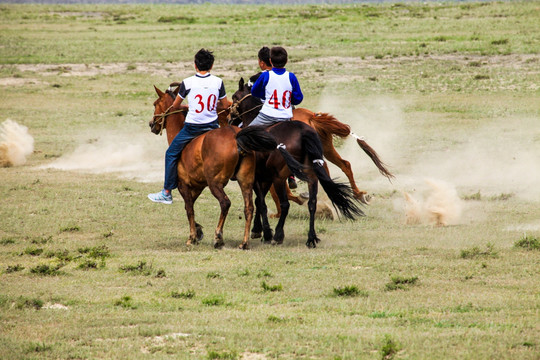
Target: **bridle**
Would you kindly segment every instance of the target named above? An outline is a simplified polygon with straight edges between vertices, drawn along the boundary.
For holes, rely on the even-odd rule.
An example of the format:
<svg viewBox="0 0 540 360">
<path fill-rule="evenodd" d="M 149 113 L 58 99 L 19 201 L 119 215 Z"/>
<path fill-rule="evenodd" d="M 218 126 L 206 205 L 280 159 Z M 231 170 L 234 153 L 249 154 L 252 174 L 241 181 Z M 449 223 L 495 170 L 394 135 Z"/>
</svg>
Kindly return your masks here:
<svg viewBox="0 0 540 360">
<path fill-rule="evenodd" d="M 166 118 L 170 115 L 171 115 L 182 112 L 184 110 L 182 109 L 181 109 L 169 112 L 165 111 L 164 113 L 159 114 L 155 114 L 153 117 L 153 124 L 156 125 L 156 124 L 161 126 L 160 129 L 159 135 L 162 135 L 163 129 L 165 128 L 166 124 Z M 155 119 L 158 118 L 158 120 Z"/>
<path fill-rule="evenodd" d="M 238 101 L 233 103 L 230 108 L 230 117 L 229 124 L 231 124 L 233 120 L 233 118 L 238 118 L 242 119 L 242 116 L 250 112 L 263 106 L 263 104 L 262 103 L 253 107 L 252 108 L 241 113 L 240 114 L 238 109 L 241 103 L 246 99 L 252 96 L 252 94 L 248 93 Z"/>
</svg>

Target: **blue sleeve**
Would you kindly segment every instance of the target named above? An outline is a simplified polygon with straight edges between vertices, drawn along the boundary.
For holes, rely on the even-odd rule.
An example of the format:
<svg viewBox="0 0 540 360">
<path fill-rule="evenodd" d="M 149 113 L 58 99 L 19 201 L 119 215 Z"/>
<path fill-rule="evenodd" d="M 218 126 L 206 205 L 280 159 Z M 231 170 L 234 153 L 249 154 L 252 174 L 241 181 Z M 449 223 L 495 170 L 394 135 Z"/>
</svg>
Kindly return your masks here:
<svg viewBox="0 0 540 360">
<path fill-rule="evenodd" d="M 303 99 L 303 94 L 300 87 L 299 83 L 296 77 L 293 73 L 289 73 L 289 76 L 292 87 L 292 93 L 291 102 L 293 105 L 297 105 L 301 103 Z"/>
<path fill-rule="evenodd" d="M 267 83 L 268 85 L 269 76 L 268 72 L 263 72 L 255 82 L 252 87 L 251 92 L 252 95 L 256 97 L 261 99 L 265 99 L 265 90 Z"/>
</svg>

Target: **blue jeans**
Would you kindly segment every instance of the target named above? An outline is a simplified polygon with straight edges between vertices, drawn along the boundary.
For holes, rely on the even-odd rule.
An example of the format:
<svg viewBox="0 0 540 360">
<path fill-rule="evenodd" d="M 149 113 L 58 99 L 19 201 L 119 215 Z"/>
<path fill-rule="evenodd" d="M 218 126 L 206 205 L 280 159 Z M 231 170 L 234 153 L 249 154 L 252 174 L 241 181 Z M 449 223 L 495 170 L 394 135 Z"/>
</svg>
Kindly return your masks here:
<svg viewBox="0 0 540 360">
<path fill-rule="evenodd" d="M 212 122 L 204 124 L 194 124 L 186 123 L 179 133 L 176 136 L 171 143 L 165 154 L 165 173 L 164 190 L 172 190 L 178 187 L 178 172 L 177 167 L 181 152 L 186 145 L 194 138 L 204 133 L 219 127 L 218 121 L 216 120 Z"/>
</svg>

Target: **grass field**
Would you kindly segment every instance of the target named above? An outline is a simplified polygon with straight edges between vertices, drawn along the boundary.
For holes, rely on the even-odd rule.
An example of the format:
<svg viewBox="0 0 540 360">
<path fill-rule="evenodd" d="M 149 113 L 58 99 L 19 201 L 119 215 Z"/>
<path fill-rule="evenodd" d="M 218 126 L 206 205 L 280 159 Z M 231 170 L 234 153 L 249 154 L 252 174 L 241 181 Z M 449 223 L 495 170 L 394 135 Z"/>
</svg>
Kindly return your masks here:
<svg viewBox="0 0 540 360">
<path fill-rule="evenodd" d="M 9 119 L 28 128 L 35 148 L 23 165 L 0 168 L 0 359 L 540 359 L 540 1 L 506 2 L 321 6 L 27 5 L 0 5 L 0 124 Z M 330 112 L 366 138 L 397 176 L 390 184 L 352 141 L 335 139 L 340 151 L 353 165 L 358 185 L 373 195 L 372 204 L 364 208 L 367 216 L 355 221 L 319 219 L 315 225 L 322 241 L 316 250 L 306 249 L 308 209 L 292 205 L 283 246 L 269 247 L 254 240 L 250 251 L 237 250 L 243 231 L 241 198 L 235 182 L 226 187 L 233 203 L 225 228 L 225 249 L 218 251 L 211 246 L 219 206 L 207 189 L 197 203 L 196 214 L 207 235 L 200 246 L 186 247 L 188 225 L 179 194 L 171 207 L 151 203 L 145 196 L 160 189 L 166 139 L 151 134 L 147 125 L 153 113 L 154 85 L 162 89 L 192 74 L 192 55 L 201 47 L 211 48 L 217 57 L 213 73 L 223 77 L 230 98 L 240 78 L 257 72 L 256 55 L 261 45 L 285 45 L 290 57 L 288 69 L 297 74 L 305 95 L 304 107 Z M 441 199 L 451 220 L 448 226 L 437 226 L 419 210 Z M 0 149 L 12 140 L 4 133 Z M 404 191 L 417 201 L 407 204 Z M 345 178 L 333 167 L 331 175 Z"/>
</svg>

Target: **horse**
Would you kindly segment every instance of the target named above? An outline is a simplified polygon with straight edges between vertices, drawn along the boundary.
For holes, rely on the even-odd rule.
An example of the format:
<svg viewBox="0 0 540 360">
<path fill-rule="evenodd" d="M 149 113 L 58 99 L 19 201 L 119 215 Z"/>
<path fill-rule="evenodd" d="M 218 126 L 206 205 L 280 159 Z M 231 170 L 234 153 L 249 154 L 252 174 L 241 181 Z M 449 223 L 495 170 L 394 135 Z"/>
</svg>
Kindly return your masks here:
<svg viewBox="0 0 540 360">
<path fill-rule="evenodd" d="M 333 136 L 337 136 L 343 138 L 350 136 L 354 137 L 361 148 L 372 160 L 381 174 L 391 180 L 395 176 L 387 169 L 387 165 L 382 162 L 377 153 L 364 139 L 351 132 L 351 130 L 349 126 L 339 121 L 333 116 L 327 113 L 316 113 L 304 108 L 293 109 L 293 120 L 297 120 L 308 124 L 316 130 L 322 144 L 324 157 L 337 166 L 344 172 L 348 179 L 356 199 L 367 205 L 369 204 L 370 198 L 366 191 L 361 191 L 356 185 L 351 167 L 350 162 L 342 158 L 333 145 Z M 230 114 L 229 123 L 237 125 L 241 122 L 248 124 L 256 117 L 262 105 L 260 101 L 251 96 L 251 85 L 244 83 L 244 79 L 240 78 L 238 89 L 232 98 L 233 104 L 230 109 Z M 250 77 L 250 83 L 254 83 L 260 74 Z M 280 207 L 276 199 L 276 195 L 272 194 L 278 210 L 278 216 Z M 328 171 L 326 163 L 324 168 Z"/>
<path fill-rule="evenodd" d="M 357 216 L 365 216 L 355 202 L 353 191 L 348 185 L 334 182 L 329 176 L 324 164 L 322 144 L 315 129 L 307 124 L 300 121 L 285 121 L 270 126 L 266 130 L 274 136 L 280 144 L 277 148 L 284 147 L 299 162 L 304 164 L 304 170 L 296 173 L 292 171 L 294 176 L 307 182 L 309 191 L 308 207 L 310 215 L 308 237 L 306 245 L 313 249 L 320 240 L 315 232 L 315 216 L 318 188 L 318 183 L 320 183 L 332 203 L 346 218 L 353 219 Z M 277 155 L 277 151 L 269 153 L 257 153 L 256 158 L 257 159 L 254 189 L 256 194 L 256 211 L 252 233 L 252 238 L 263 237 L 263 241 L 275 244 L 282 244 L 284 239 L 284 225 L 289 209 L 286 181 L 293 169 L 286 167 L 283 158 Z M 265 196 L 273 185 L 279 199 L 280 218 L 273 235 L 269 224 Z M 245 96 L 236 92 L 232 99 L 241 104 L 240 97 L 245 100 Z M 234 101 L 231 114 L 238 114 L 238 107 L 234 107 Z M 241 117 L 247 126 L 247 117 L 245 112 Z"/>
<path fill-rule="evenodd" d="M 235 126 L 225 126 L 202 134 L 188 143 L 182 152 L 178 164 L 178 189 L 184 200 L 190 228 L 190 234 L 186 245 L 198 244 L 203 238 L 202 226 L 195 222 L 194 204 L 204 188 L 208 186 L 212 194 L 219 202 L 221 211 L 214 238 L 214 248 L 220 248 L 224 246 L 223 235 L 223 228 L 231 203 L 224 190 L 227 183 L 234 176 L 240 187 L 244 201 L 245 228 L 243 240 L 239 247 L 243 249 L 249 249 L 249 232 L 253 216 L 253 201 L 252 194 L 255 172 L 255 151 L 269 152 L 276 149 L 277 144 L 273 136 L 260 127 L 240 129 Z M 154 86 L 158 98 L 154 103 L 154 115 L 149 125 L 153 133 L 160 134 L 166 128 L 169 145 L 184 124 L 186 108 L 166 113 L 167 109 L 171 106 L 178 92 L 178 87 L 174 90 L 170 87 L 164 92 Z"/>
</svg>

